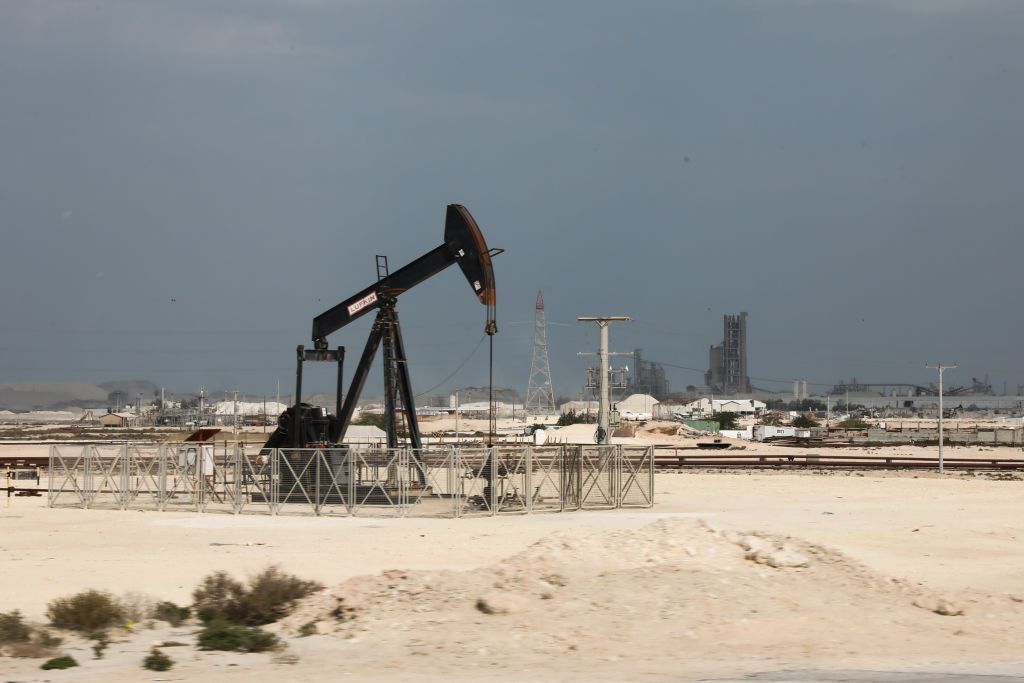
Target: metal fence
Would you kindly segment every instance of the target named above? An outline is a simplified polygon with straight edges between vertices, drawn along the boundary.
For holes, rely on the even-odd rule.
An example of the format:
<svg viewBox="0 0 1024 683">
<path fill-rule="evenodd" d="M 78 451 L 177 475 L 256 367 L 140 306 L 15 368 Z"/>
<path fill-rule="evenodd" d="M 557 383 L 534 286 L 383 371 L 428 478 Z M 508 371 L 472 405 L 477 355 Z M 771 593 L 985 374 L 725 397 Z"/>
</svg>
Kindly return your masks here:
<svg viewBox="0 0 1024 683">
<path fill-rule="evenodd" d="M 50 446 L 48 504 L 53 507 L 137 510 L 178 510 L 279 515 L 338 515 L 455 517 L 653 506 L 653 447 L 559 445 L 551 448 L 522 445 L 469 448 L 455 446 L 417 450 L 352 447 L 309 449 L 263 449 L 237 444 L 214 445 L 191 443 Z"/>
</svg>

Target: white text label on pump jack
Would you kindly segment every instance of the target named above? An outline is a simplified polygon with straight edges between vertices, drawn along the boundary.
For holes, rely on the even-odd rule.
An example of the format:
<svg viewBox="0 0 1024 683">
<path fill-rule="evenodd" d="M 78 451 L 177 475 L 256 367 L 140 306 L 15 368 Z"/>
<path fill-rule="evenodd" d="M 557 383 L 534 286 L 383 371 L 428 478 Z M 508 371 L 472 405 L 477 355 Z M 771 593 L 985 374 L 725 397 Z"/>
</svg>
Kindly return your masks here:
<svg viewBox="0 0 1024 683">
<path fill-rule="evenodd" d="M 371 293 L 355 302 L 347 307 L 347 310 L 350 316 L 354 315 L 377 301 L 377 297 L 376 293 L 372 292 Z"/>
</svg>

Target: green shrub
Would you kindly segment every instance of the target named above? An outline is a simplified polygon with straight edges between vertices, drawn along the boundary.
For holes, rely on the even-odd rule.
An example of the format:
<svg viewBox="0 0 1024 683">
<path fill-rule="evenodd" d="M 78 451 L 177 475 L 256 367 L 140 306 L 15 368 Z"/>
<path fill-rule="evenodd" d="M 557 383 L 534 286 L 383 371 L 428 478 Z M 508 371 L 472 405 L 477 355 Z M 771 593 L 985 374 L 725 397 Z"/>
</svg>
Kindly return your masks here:
<svg viewBox="0 0 1024 683">
<path fill-rule="evenodd" d="M 711 419 L 719 423 L 719 430 L 734 430 L 739 428 L 739 424 L 740 414 L 735 412 L 725 411 L 714 414 Z"/>
<path fill-rule="evenodd" d="M 801 415 L 793 419 L 790 426 L 800 429 L 804 429 L 819 426 L 819 422 L 811 416 Z"/>
<path fill-rule="evenodd" d="M 25 622 L 18 609 L 8 613 L 0 613 L 0 645 L 9 643 L 22 642 L 29 640 L 31 636 L 31 629 Z"/>
<path fill-rule="evenodd" d="M 299 627 L 297 634 L 301 637 L 307 637 L 318 633 L 317 623 L 315 620 L 306 623 Z"/>
<path fill-rule="evenodd" d="M 167 601 L 163 601 L 156 604 L 152 612 L 152 617 L 167 622 L 174 627 L 179 626 L 191 616 L 191 608 L 179 606 L 172 602 Z"/>
<path fill-rule="evenodd" d="M 40 668 L 44 670 L 48 670 L 55 669 L 59 670 L 66 669 L 78 666 L 77 661 L 72 657 L 68 655 L 64 655 L 49 660 L 42 664 Z"/>
<path fill-rule="evenodd" d="M 224 571 L 217 571 L 205 577 L 193 592 L 193 605 L 197 615 L 204 623 L 209 622 L 224 614 L 228 607 L 245 589 L 241 583 L 233 579 Z"/>
<path fill-rule="evenodd" d="M 143 668 L 154 671 L 167 671 L 173 667 L 174 663 L 170 657 L 154 647 L 144 659 L 142 663 Z"/>
<path fill-rule="evenodd" d="M 118 624 L 124 620 L 124 611 L 119 602 L 108 593 L 94 590 L 88 590 L 66 598 L 56 599 L 49 604 L 46 613 L 52 625 L 56 627 L 85 633 L 89 633 L 105 629 Z"/>
<path fill-rule="evenodd" d="M 260 628 L 231 623 L 221 620 L 214 620 L 206 625 L 199 635 L 197 641 L 199 648 L 203 650 L 217 650 L 243 652 L 262 652 L 276 648 L 279 644 L 278 638 L 272 634 L 264 631 Z"/>
<path fill-rule="evenodd" d="M 271 623 L 287 615 L 295 602 L 322 588 L 318 583 L 300 579 L 294 575 L 286 574 L 276 567 L 270 567 L 250 579 L 247 587 L 221 571 L 207 576 L 193 594 L 197 616 L 205 623 L 220 621 L 255 626 Z"/>
</svg>

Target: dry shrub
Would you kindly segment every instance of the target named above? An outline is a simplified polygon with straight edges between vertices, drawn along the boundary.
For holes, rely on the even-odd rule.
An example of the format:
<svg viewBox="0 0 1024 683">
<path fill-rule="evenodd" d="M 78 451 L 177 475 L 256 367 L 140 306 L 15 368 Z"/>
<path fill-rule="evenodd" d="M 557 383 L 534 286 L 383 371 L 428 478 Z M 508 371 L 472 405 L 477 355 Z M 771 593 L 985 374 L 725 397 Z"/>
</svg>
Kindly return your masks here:
<svg viewBox="0 0 1024 683">
<path fill-rule="evenodd" d="M 28 641 L 31 636 L 31 628 L 25 623 L 23 618 L 18 609 L 8 613 L 0 613 L 0 645 L 5 645 L 11 643 Z"/>
<path fill-rule="evenodd" d="M 55 652 L 57 647 L 62 641 L 58 638 L 53 638 L 39 637 L 39 633 L 34 633 L 32 638 L 26 641 L 17 642 L 9 645 L 5 648 L 5 652 L 12 657 L 19 658 L 38 659 L 52 656 Z"/>
<path fill-rule="evenodd" d="M 206 576 L 193 592 L 194 608 L 198 617 L 204 622 L 208 622 L 225 613 L 236 597 L 245 591 L 244 585 L 232 578 L 225 571 L 218 571 Z"/>
<path fill-rule="evenodd" d="M 104 630 L 122 622 L 125 616 L 124 609 L 118 601 L 108 593 L 94 590 L 87 590 L 69 597 L 56 599 L 49 604 L 46 613 L 48 618 L 53 626 L 86 634 Z"/>
<path fill-rule="evenodd" d="M 154 610 L 154 602 L 152 598 L 143 594 L 135 592 L 126 592 L 118 601 L 121 608 L 123 618 L 127 621 L 138 623 L 150 618 Z"/>
<path fill-rule="evenodd" d="M 297 601 L 323 588 L 319 583 L 305 580 L 283 572 L 278 567 L 269 567 L 251 578 L 247 586 L 229 577 L 225 572 L 221 571 L 207 576 L 193 594 L 197 616 L 206 624 L 218 620 L 234 624 L 257 626 L 272 623 L 287 615 Z"/>
<path fill-rule="evenodd" d="M 16 610 L 9 613 L 0 613 L 0 655 L 5 654 L 12 657 L 25 658 L 40 658 L 52 656 L 55 650 L 61 643 L 61 639 L 50 635 L 47 631 L 26 624 L 20 612 Z"/>
<path fill-rule="evenodd" d="M 185 607 L 179 606 L 172 602 L 167 601 L 163 601 L 156 604 L 151 613 L 153 618 L 167 622 L 173 627 L 178 627 L 191 616 L 191 611 L 189 607 Z"/>
</svg>

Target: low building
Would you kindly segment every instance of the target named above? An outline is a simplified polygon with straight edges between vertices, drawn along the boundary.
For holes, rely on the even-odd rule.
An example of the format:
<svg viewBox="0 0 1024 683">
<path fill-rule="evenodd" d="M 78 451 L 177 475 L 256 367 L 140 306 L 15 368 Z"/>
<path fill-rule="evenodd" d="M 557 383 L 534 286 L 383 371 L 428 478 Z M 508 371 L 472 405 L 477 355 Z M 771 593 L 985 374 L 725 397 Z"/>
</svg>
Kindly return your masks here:
<svg viewBox="0 0 1024 683">
<path fill-rule="evenodd" d="M 701 398 L 683 406 L 683 410 L 678 414 L 684 417 L 699 417 L 712 416 L 717 413 L 728 412 L 743 414 L 753 414 L 763 412 L 767 406 L 764 402 L 753 399 L 717 399 Z"/>
<path fill-rule="evenodd" d="M 660 402 L 654 397 L 648 394 L 633 394 L 613 404 L 615 409 L 621 415 L 625 413 L 644 414 L 653 415 L 657 406 Z"/>
<path fill-rule="evenodd" d="M 138 426 L 138 419 L 136 415 L 132 413 L 122 412 L 112 412 L 102 415 L 98 420 L 100 425 L 104 427 L 129 428 Z"/>
</svg>

